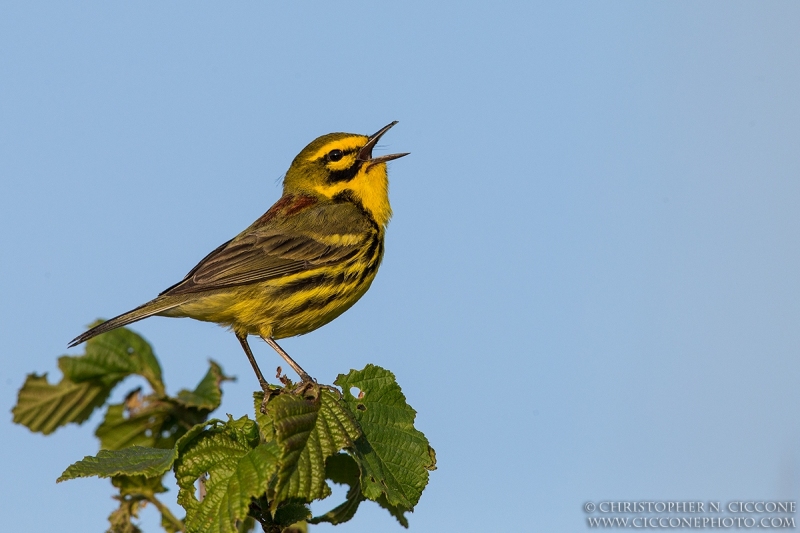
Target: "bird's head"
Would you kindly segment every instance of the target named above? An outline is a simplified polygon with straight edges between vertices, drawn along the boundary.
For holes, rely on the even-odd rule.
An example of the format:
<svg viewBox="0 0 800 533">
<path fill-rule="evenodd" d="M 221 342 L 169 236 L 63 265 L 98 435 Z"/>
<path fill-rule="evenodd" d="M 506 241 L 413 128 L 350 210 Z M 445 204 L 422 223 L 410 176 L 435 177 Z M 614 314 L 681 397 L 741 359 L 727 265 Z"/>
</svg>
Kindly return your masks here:
<svg viewBox="0 0 800 533">
<path fill-rule="evenodd" d="M 346 133 L 331 133 L 315 139 L 297 155 L 286 174 L 284 181 L 284 194 L 309 194 L 335 201 L 355 201 L 368 211 L 378 224 L 385 226 L 391 216 L 391 209 L 388 198 L 388 182 L 386 162 L 409 154 L 401 153 L 372 157 L 372 150 L 384 133 L 398 122 L 394 121 L 371 136 Z"/>
</svg>

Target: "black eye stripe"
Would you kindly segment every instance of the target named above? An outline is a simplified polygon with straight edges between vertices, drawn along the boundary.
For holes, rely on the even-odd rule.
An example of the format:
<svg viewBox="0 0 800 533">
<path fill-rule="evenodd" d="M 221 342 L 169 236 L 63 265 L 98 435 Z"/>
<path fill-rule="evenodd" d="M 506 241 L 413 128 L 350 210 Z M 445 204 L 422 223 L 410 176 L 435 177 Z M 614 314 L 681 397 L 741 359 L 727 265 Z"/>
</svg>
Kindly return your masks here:
<svg viewBox="0 0 800 533">
<path fill-rule="evenodd" d="M 329 171 L 328 178 L 327 180 L 329 183 L 344 182 L 352 180 L 358 173 L 361 166 L 361 161 L 355 161 L 354 164 L 347 168 L 340 170 L 333 171 Z"/>
</svg>

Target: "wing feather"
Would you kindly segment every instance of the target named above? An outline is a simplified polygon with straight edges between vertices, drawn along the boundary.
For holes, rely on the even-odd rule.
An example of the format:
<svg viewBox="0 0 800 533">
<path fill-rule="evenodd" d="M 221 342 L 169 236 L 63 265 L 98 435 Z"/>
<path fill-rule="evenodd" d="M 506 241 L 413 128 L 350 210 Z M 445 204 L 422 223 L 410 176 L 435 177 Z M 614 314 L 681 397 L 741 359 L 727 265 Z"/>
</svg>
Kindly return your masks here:
<svg viewBox="0 0 800 533">
<path fill-rule="evenodd" d="M 298 211 L 291 211 L 288 216 L 263 217 L 235 238 L 217 248 L 192 269 L 182 281 L 164 291 L 161 295 L 175 295 L 207 291 L 259 282 L 314 269 L 348 260 L 365 248 L 365 243 L 371 242 L 377 229 L 366 214 L 356 206 L 348 203 L 319 203 Z"/>
</svg>

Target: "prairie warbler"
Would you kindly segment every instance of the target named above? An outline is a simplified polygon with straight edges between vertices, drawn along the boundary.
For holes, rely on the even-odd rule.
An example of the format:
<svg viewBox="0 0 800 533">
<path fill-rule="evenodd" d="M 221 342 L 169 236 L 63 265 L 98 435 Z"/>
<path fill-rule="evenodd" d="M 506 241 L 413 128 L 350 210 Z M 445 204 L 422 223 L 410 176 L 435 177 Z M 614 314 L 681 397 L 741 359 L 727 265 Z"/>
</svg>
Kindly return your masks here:
<svg viewBox="0 0 800 533">
<path fill-rule="evenodd" d="M 375 276 L 383 255 L 385 229 L 391 215 L 388 193 L 387 162 L 408 154 L 402 153 L 373 157 L 372 150 L 383 134 L 395 125 L 395 120 L 371 136 L 343 133 L 331 133 L 315 139 L 295 157 L 284 178 L 282 197 L 263 215 L 241 233 L 211 252 L 178 283 L 165 290 L 154 299 L 128 312 L 93 327 L 68 344 L 73 347 L 97 335 L 151 316 L 188 317 L 230 327 L 240 342 L 264 390 L 267 385 L 247 342 L 247 335 L 258 335 L 277 351 L 305 382 L 313 380 L 275 341 L 309 332 L 331 321 L 348 309 L 367 291 Z"/>
</svg>

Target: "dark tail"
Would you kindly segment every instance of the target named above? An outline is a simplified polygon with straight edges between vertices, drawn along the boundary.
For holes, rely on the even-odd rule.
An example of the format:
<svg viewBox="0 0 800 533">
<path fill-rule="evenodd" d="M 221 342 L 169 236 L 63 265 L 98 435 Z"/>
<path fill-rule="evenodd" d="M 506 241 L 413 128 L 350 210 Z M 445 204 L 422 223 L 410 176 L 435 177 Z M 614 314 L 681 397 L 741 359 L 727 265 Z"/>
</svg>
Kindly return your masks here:
<svg viewBox="0 0 800 533">
<path fill-rule="evenodd" d="M 70 348 L 78 345 L 98 335 L 135 322 L 177 306 L 181 303 L 168 300 L 170 299 L 161 299 L 157 298 L 130 311 L 102 323 L 88 330 L 71 341 L 68 346 Z"/>
</svg>

